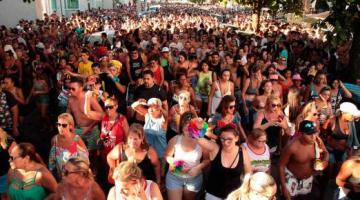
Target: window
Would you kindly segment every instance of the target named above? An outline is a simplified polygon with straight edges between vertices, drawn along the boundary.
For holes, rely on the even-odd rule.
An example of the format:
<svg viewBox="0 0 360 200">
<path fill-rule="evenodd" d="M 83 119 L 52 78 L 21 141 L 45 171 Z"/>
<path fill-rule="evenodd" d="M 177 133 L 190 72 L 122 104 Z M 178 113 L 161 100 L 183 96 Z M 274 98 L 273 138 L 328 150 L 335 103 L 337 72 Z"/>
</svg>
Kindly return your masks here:
<svg viewBox="0 0 360 200">
<path fill-rule="evenodd" d="M 79 9 L 79 1 L 77 0 L 66 0 L 66 8 L 69 9 Z"/>
<path fill-rule="evenodd" d="M 53 11 L 57 10 L 57 0 L 51 0 L 51 8 Z"/>
</svg>

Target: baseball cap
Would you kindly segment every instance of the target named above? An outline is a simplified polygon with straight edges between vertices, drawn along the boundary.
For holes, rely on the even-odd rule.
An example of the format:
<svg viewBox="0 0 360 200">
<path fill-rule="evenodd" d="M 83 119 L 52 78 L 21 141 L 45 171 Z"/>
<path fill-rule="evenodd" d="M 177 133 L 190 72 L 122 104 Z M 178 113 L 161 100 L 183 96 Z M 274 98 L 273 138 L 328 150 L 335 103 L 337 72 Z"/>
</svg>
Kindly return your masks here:
<svg viewBox="0 0 360 200">
<path fill-rule="evenodd" d="M 317 132 L 316 123 L 313 122 L 308 120 L 304 120 L 300 123 L 299 128 L 299 132 L 300 132 L 306 135 L 311 135 L 316 133 Z"/>
<path fill-rule="evenodd" d="M 169 52 L 171 50 L 167 47 L 163 47 L 161 52 Z"/>
<path fill-rule="evenodd" d="M 149 106 L 153 105 L 157 105 L 162 106 L 162 103 L 160 99 L 156 98 L 151 98 L 147 101 L 147 105 Z"/>
<path fill-rule="evenodd" d="M 342 104 L 341 102 L 339 109 L 341 112 L 348 113 L 354 116 L 355 117 L 360 117 L 360 112 L 354 104 L 349 102 L 343 102 Z"/>
<path fill-rule="evenodd" d="M 292 76 L 292 80 L 297 80 L 301 81 L 302 79 L 300 75 L 300 74 L 297 73 Z"/>
</svg>

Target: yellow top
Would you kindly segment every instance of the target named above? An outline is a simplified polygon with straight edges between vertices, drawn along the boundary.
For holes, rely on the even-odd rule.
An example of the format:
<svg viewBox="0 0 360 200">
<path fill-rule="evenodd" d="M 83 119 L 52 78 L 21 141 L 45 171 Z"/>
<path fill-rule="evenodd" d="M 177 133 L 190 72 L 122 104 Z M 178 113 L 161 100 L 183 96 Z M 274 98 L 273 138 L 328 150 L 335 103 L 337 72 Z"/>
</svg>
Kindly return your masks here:
<svg viewBox="0 0 360 200">
<path fill-rule="evenodd" d="M 78 72 L 78 73 L 82 75 L 86 75 L 89 76 L 94 74 L 94 73 L 91 66 L 92 66 L 93 62 L 91 61 L 86 62 L 88 63 L 81 62 L 79 63 Z"/>
</svg>

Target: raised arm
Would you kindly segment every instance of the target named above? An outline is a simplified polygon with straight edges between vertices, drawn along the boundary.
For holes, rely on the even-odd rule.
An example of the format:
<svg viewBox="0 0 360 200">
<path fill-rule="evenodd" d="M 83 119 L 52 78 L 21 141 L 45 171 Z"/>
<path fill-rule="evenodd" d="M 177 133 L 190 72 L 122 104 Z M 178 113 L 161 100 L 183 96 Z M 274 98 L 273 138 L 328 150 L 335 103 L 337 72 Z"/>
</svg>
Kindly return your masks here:
<svg viewBox="0 0 360 200">
<path fill-rule="evenodd" d="M 97 101 L 92 95 L 92 93 L 91 91 L 87 91 L 85 95 L 84 113 L 87 117 L 93 120 L 97 121 L 101 121 L 103 117 L 104 114 L 101 107 Z"/>
</svg>

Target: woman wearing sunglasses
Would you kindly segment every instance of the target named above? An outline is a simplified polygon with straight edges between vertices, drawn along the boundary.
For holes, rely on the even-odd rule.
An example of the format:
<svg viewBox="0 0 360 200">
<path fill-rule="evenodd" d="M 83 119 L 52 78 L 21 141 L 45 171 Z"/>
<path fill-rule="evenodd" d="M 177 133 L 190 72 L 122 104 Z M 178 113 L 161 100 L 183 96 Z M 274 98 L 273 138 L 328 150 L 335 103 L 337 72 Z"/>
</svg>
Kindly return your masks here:
<svg viewBox="0 0 360 200">
<path fill-rule="evenodd" d="M 43 200 L 47 195 L 46 191 L 51 193 L 56 191 L 57 184 L 55 179 L 50 172 L 46 167 L 40 156 L 36 153 L 35 148 L 32 144 L 28 143 L 20 143 L 13 148 L 10 153 L 10 158 L 9 160 L 11 168 L 8 173 L 9 186 L 8 191 L 9 196 L 11 200 Z"/>
<path fill-rule="evenodd" d="M 254 124 L 253 128 L 258 128 L 265 131 L 267 134 L 268 144 L 270 148 L 270 152 L 273 153 L 277 151 L 281 146 L 281 137 L 284 130 L 286 134 L 290 134 L 290 130 L 288 126 L 288 121 L 282 110 L 282 106 L 281 102 L 282 102 L 280 98 L 272 95 L 273 96 L 268 97 L 266 102 L 265 109 L 257 114 Z"/>
<path fill-rule="evenodd" d="M 78 157 L 85 160 L 88 160 L 88 151 L 83 141 L 80 136 L 76 135 L 74 129 L 74 120 L 70 113 L 64 113 L 58 116 L 57 128 L 59 133 L 52 138 L 49 159 L 49 170 L 53 172 L 54 175 L 59 181 L 62 177 L 62 170 L 65 164 L 69 159 L 74 157 Z"/>
<path fill-rule="evenodd" d="M 207 132 L 207 136 L 213 139 L 217 139 L 220 133 L 219 131 L 222 127 L 226 125 L 231 124 L 237 129 L 240 134 L 241 139 L 244 140 L 246 139 L 246 135 L 242 127 L 241 122 L 241 118 L 239 114 L 236 110 L 236 98 L 231 95 L 227 95 L 222 98 L 222 99 L 216 111 L 216 114 L 214 115 L 209 119 L 210 127 L 213 131 L 209 131 Z"/>
<path fill-rule="evenodd" d="M 96 181 L 94 181 L 93 175 L 89 166 L 88 161 L 77 158 L 70 158 L 64 166 L 63 171 L 62 169 L 63 175 L 63 180 L 58 184 L 57 192 L 47 199 L 52 200 L 75 200 L 79 199 L 84 200 L 105 200 L 106 198 L 104 193 Z"/>
<path fill-rule="evenodd" d="M 100 154 L 101 162 L 102 166 L 106 167 L 105 169 L 100 171 L 101 175 L 98 176 L 102 178 L 107 176 L 108 171 L 107 162 L 106 158 L 109 152 L 118 144 L 124 142 L 129 129 L 129 125 L 125 116 L 117 112 L 118 105 L 118 101 L 114 98 L 109 98 L 104 101 L 105 106 L 104 106 L 106 114 L 102 120 L 101 125 L 101 133 L 98 142 L 100 149 Z"/>
<path fill-rule="evenodd" d="M 205 200 L 222 200 L 226 198 L 230 192 L 241 186 L 241 176 L 248 173 L 251 173 L 252 170 L 247 150 L 237 144 L 239 140 L 239 134 L 237 130 L 230 125 L 227 125 L 221 128 L 217 143 L 211 141 L 203 138 L 198 139 L 198 142 L 202 148 L 208 151 L 210 160 L 210 171 L 208 175 L 208 179 L 205 187 L 206 193 Z"/>
</svg>

